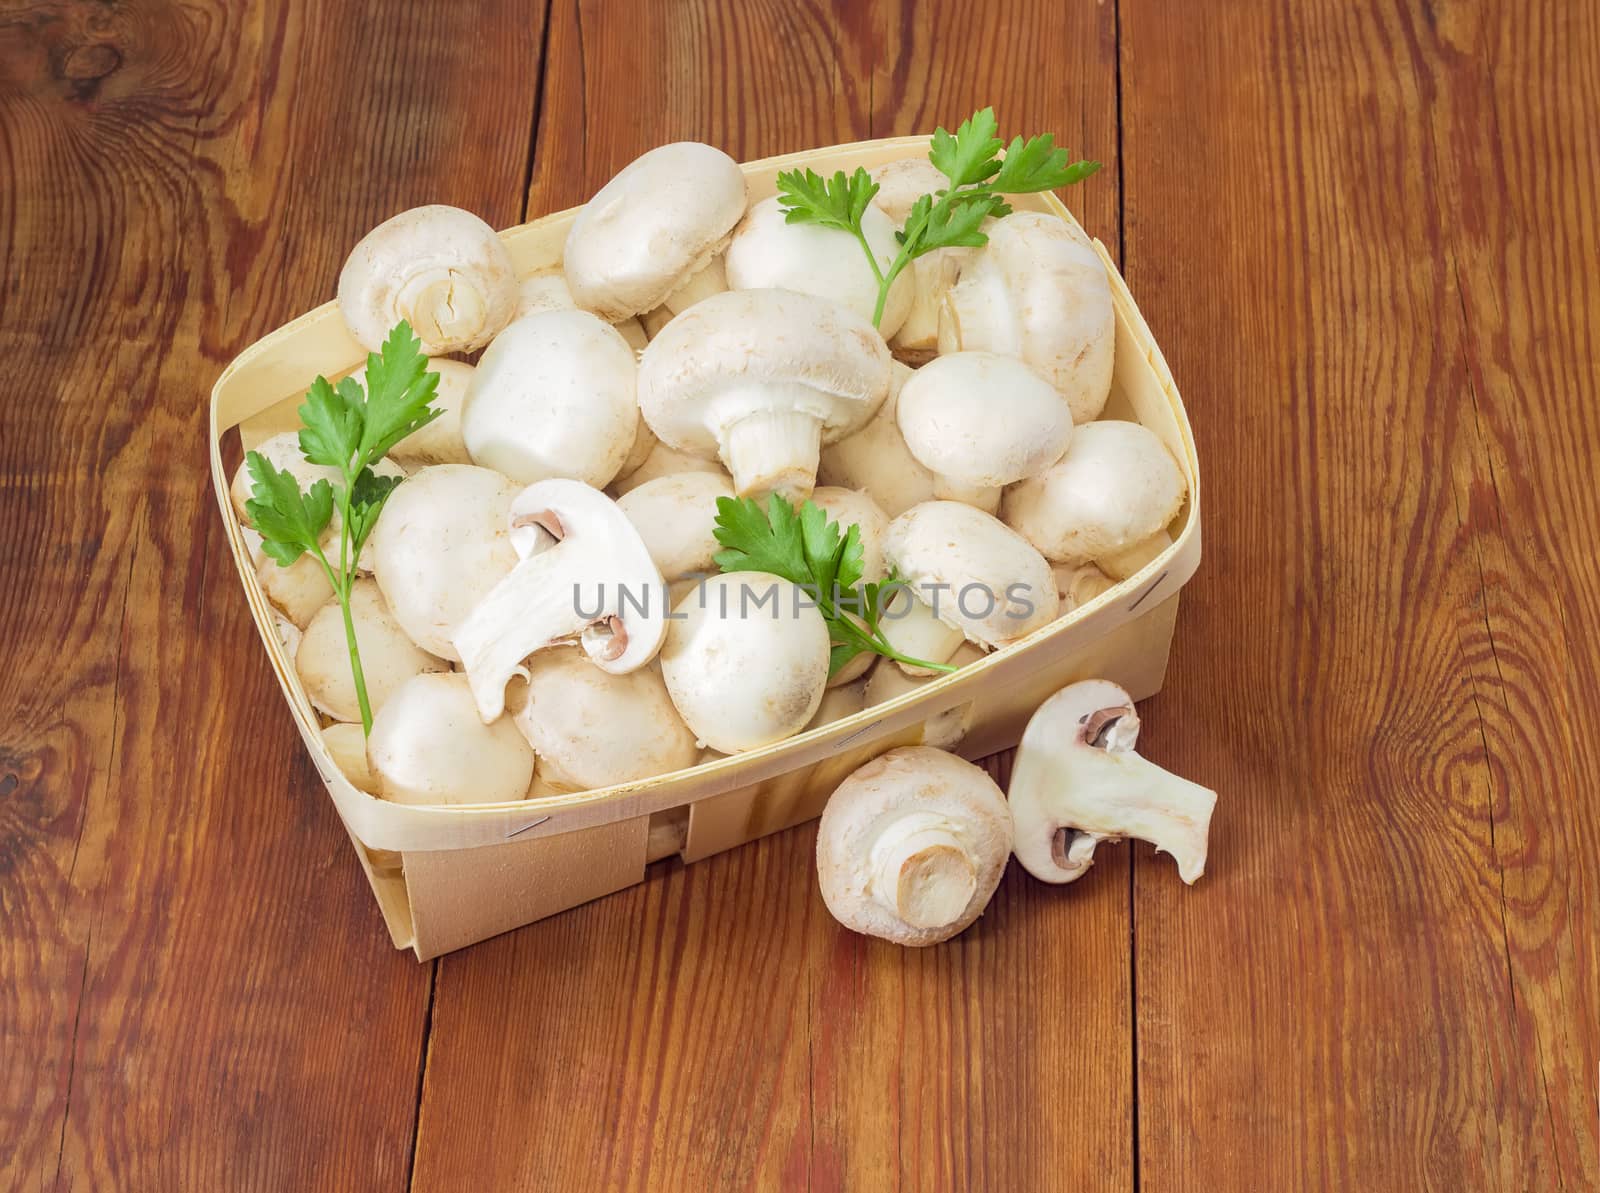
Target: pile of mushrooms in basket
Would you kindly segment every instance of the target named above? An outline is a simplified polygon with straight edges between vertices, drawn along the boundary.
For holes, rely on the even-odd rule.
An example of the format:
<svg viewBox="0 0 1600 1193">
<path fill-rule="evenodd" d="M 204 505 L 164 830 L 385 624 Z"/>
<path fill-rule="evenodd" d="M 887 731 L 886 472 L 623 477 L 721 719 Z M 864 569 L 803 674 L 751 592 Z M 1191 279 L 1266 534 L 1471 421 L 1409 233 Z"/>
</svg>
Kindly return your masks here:
<svg viewBox="0 0 1600 1193">
<path fill-rule="evenodd" d="M 1187 496 L 1186 478 L 1162 440 L 1139 423 L 1102 418 L 1112 383 L 1115 324 L 1108 272 L 1080 228 L 1045 212 L 1013 211 L 1005 196 L 1070 186 L 1095 172 L 1042 136 L 1003 143 L 987 109 L 909 158 L 826 178 L 804 169 L 779 174 L 777 195 L 751 204 L 740 166 L 704 143 L 666 144 L 632 161 L 579 211 L 560 266 L 520 279 L 502 239 L 476 215 L 443 205 L 406 210 L 356 245 L 338 280 L 338 306 L 368 363 L 336 384 L 318 377 L 300 410 L 302 429 L 269 438 L 247 456 L 231 488 L 280 632 L 334 756 L 354 786 L 382 799 L 425 805 L 491 803 L 638 781 L 771 744 L 889 699 L 1025 638 L 1130 576 L 1163 550 Z M 933 944 L 962 931 L 984 911 L 1010 855 L 1042 881 L 1067 884 L 1087 871 L 1098 843 L 1136 836 L 1173 855 L 1186 883 L 1203 873 L 1214 793 L 1163 771 L 1134 753 L 1140 719 L 1123 688 L 1092 679 L 1049 697 L 1026 726 L 1008 790 L 950 751 L 961 728 L 927 724 L 924 745 L 893 749 L 854 771 L 830 797 L 821 821 L 816 864 L 826 906 L 849 928 L 909 945 Z"/>
</svg>

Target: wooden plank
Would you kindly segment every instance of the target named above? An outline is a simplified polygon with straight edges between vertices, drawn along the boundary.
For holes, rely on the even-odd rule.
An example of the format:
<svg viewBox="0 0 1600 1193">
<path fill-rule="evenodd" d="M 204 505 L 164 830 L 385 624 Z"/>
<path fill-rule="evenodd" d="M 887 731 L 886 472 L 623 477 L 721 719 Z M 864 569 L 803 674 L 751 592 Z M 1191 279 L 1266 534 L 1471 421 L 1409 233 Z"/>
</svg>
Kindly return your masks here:
<svg viewBox="0 0 1600 1193">
<path fill-rule="evenodd" d="M 440 961 L 414 1187 L 570 1188 L 573 1180 L 605 1188 L 1132 1187 L 1132 1074 L 1128 863 L 1116 853 L 1070 893 L 1010 874 L 985 920 L 957 943 L 917 953 L 845 933 L 828 917 L 815 888 L 811 826 L 684 868 L 669 864 L 639 888 Z M 954 122 L 984 103 L 995 103 L 1008 130 L 1057 130 L 1074 148 L 1115 159 L 1114 12 L 1109 6 L 865 4 L 747 6 L 730 2 L 599 4 L 555 4 L 529 201 L 530 215 L 580 203 L 622 165 L 649 146 L 684 137 L 708 140 L 743 158 Z M 1117 248 L 1115 169 L 1068 200 L 1085 203 L 1087 224 Z"/>
<path fill-rule="evenodd" d="M 479 11 L 473 53 L 459 52 L 459 12 L 445 4 L 387 9 L 382 23 L 343 4 L 258 8 L 140 3 L 106 9 L 52 8 L 0 19 L 1 343 L 24 389 L 0 407 L 0 631 L 10 653 L 0 684 L 0 969 L 7 994 L 0 1005 L 0 1184 L 8 1188 L 399 1188 L 406 1177 L 430 973 L 392 951 L 345 839 L 282 709 L 231 574 L 206 475 L 203 428 L 207 389 L 229 357 L 260 333 L 331 295 L 339 263 L 361 231 L 398 208 L 424 200 L 460 201 L 505 224 L 518 219 L 537 68 L 540 12 L 509 4 Z"/>
<path fill-rule="evenodd" d="M 1207 477 L 1207 565 L 1190 589 L 1167 693 L 1147 708 L 1147 753 L 1221 791 L 1209 875 L 1184 891 L 1164 858 L 1136 863 L 1140 1172 L 1143 1188 L 1281 1188 L 1587 1188 L 1596 1166 L 1596 631 L 1595 360 L 1593 140 L 1597 39 L 1592 6 L 1421 4 L 1400 0 L 1182 6 L 1122 0 L 1127 271 L 1187 393 Z"/>
</svg>

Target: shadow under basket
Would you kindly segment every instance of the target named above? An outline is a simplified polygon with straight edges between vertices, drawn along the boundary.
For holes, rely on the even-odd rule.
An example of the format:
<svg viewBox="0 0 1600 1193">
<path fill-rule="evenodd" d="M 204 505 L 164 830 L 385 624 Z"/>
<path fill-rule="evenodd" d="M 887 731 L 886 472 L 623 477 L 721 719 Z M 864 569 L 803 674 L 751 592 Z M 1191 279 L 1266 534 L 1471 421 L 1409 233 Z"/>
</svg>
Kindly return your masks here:
<svg viewBox="0 0 1600 1193">
<path fill-rule="evenodd" d="M 1084 678 L 1110 678 L 1141 700 L 1161 688 L 1181 590 L 1200 558 L 1200 480 L 1191 429 L 1166 363 L 1114 264 L 1096 241 L 1111 282 L 1116 321 L 1114 380 L 1106 416 L 1136 420 L 1157 434 L 1178 461 L 1189 486 L 1188 504 L 1172 525 L 1173 544 L 1130 578 L 1026 638 L 904 695 L 777 744 L 646 781 L 509 803 L 422 807 L 385 802 L 354 787 L 341 775 L 320 734 L 321 725 L 277 636 L 272 608 L 257 582 L 251 554 L 230 501 L 223 438 L 236 429 L 244 451 L 273 434 L 298 427 L 298 408 L 314 376 L 340 377 L 365 363 L 365 352 L 350 336 L 334 302 L 305 314 L 246 349 L 224 371 L 212 391 L 209 431 L 213 486 L 247 601 L 296 725 L 354 843 L 396 946 L 430 958 L 643 881 L 648 863 L 676 855 L 688 863 L 819 816 L 830 793 L 848 773 L 890 748 L 921 743 L 930 727 L 948 742 L 952 725 L 963 730 L 956 751 L 974 760 L 1015 745 L 1035 707 L 1059 688 Z M 777 172 L 804 164 L 825 173 L 926 154 L 926 136 L 845 145 L 745 164 L 752 203 L 774 193 Z M 559 264 L 575 208 L 501 233 L 521 276 Z M 1014 206 L 1074 218 L 1051 194 L 1016 196 Z"/>
</svg>

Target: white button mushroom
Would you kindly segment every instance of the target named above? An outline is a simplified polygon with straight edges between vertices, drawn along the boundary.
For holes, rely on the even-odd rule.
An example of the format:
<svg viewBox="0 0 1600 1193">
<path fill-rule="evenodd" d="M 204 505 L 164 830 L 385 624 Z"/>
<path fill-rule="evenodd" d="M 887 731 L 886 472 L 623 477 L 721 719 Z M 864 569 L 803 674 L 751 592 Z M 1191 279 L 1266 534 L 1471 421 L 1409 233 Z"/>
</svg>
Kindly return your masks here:
<svg viewBox="0 0 1600 1193">
<path fill-rule="evenodd" d="M 1020 360 L 991 353 L 968 351 L 939 357 L 915 372 L 904 384 L 897 401 L 897 422 L 910 452 L 935 475 L 935 495 L 944 499 L 952 487 L 959 492 L 1006 485 L 1042 472 L 1065 453 L 1073 430 L 1072 411 L 1053 385 Z"/>
<path fill-rule="evenodd" d="M 969 639 L 995 648 L 1024 637 L 1052 620 L 1058 612 L 1058 597 L 1049 564 L 1027 540 L 988 514 L 957 502 L 938 501 L 921 504 L 892 521 L 884 544 L 887 559 L 946 624 L 961 630 Z M 938 593 L 937 603 L 928 597 Z"/>
<path fill-rule="evenodd" d="M 658 442 L 651 431 L 652 447 L 640 464 L 631 471 L 625 470 L 609 487 L 610 491 L 620 498 L 639 486 L 663 477 L 694 473 L 703 473 L 723 479 L 731 486 L 731 479 L 719 461 L 690 455 Z M 639 425 L 648 432 L 648 425 L 642 417 Z"/>
<path fill-rule="evenodd" d="M 1079 562 L 1117 556 L 1162 533 L 1181 508 L 1187 492 L 1186 481 L 1170 453 L 1154 433 L 1137 423 L 1109 420 L 1078 427 L 1064 456 L 1045 473 L 1007 488 L 1003 499 L 1002 518 L 1054 562 Z"/>
<path fill-rule="evenodd" d="M 1090 602 L 1115 587 L 1117 582 L 1092 563 L 1080 564 L 1054 564 L 1052 568 L 1060 601 L 1060 612 L 1064 614 Z"/>
<path fill-rule="evenodd" d="M 690 593 L 674 610 L 661 656 L 661 670 L 674 705 L 701 742 L 727 754 L 749 750 L 788 738 L 806 727 L 820 704 L 828 676 L 831 646 L 825 621 L 808 596 L 793 583 L 765 573 L 743 572 L 712 576 Z"/>
<path fill-rule="evenodd" d="M 515 318 L 519 319 L 526 315 L 557 310 L 580 309 L 568 286 L 562 267 L 558 265 L 535 273 L 523 279 L 519 287 L 519 297 Z M 645 329 L 637 318 L 626 318 L 612 323 L 635 353 L 641 351 L 647 341 Z"/>
<path fill-rule="evenodd" d="M 450 639 L 461 619 L 510 572 L 518 560 L 509 535 L 509 510 L 518 488 L 499 473 L 469 465 L 441 465 L 420 470 L 391 494 L 370 540 L 376 580 L 393 617 L 419 647 L 444 659 L 460 659 Z"/>
<path fill-rule="evenodd" d="M 426 805 L 506 802 L 526 798 L 535 768 L 535 753 L 509 718 L 489 725 L 480 721 L 466 677 L 456 672 L 419 674 L 402 685 L 375 716 L 367 748 L 369 768 L 379 795 L 394 802 Z"/>
<path fill-rule="evenodd" d="M 841 438 L 865 424 L 885 398 L 890 382 L 890 357 L 885 343 L 869 323 L 830 300 L 781 290 L 745 290 L 714 295 L 675 318 L 646 349 L 640 360 L 639 399 L 641 410 L 657 436 L 668 446 L 707 458 L 719 455 L 729 468 L 737 493 L 758 497 L 777 490 L 802 500 L 814 486 L 820 444 Z"/>
<path fill-rule="evenodd" d="M 648 666 L 620 676 L 599 669 L 579 649 L 559 648 L 538 653 L 528 660 L 525 700 L 514 712 L 514 722 L 538 755 L 540 777 L 558 790 L 581 791 L 649 778 L 696 765 L 698 755 L 697 742 L 674 708 L 658 670 Z"/>
<path fill-rule="evenodd" d="M 377 794 L 377 783 L 369 768 L 367 758 L 367 739 L 360 722 L 337 722 L 322 729 L 322 736 L 336 765 L 351 785 L 368 794 Z"/>
<path fill-rule="evenodd" d="M 714 535 L 718 499 L 734 497 L 732 487 L 725 475 L 693 472 L 655 479 L 630 490 L 616 501 L 618 506 L 638 532 L 663 578 L 670 582 L 698 573 L 711 573 L 715 568 L 714 557 L 721 547 Z"/>
<path fill-rule="evenodd" d="M 299 443 L 298 432 L 288 431 L 269 436 L 253 449 L 261 455 L 277 470 L 290 472 L 301 491 L 308 491 L 315 482 L 325 479 L 331 486 L 341 483 L 340 473 L 332 467 L 314 464 L 306 460 Z M 249 526 L 247 503 L 253 496 L 253 482 L 246 463 L 242 461 L 230 482 L 230 500 L 242 524 Z M 403 478 L 407 473 L 395 463 L 385 457 L 373 469 L 377 475 Z M 336 505 L 329 528 L 336 531 L 341 523 Z"/>
<path fill-rule="evenodd" d="M 937 673 L 900 668 L 886 663 L 875 668 L 866 683 L 865 702 L 868 707 L 873 707 L 915 690 L 933 681 Z M 955 749 L 965 737 L 971 726 L 973 706 L 969 700 L 928 717 L 923 726 L 923 744 L 945 750 Z M 985 651 L 970 642 L 962 642 L 958 648 L 944 660 L 956 667 L 964 667 L 985 657 Z"/>
<path fill-rule="evenodd" d="M 831 915 L 854 931 L 904 945 L 929 946 L 957 935 L 977 919 L 993 897 L 1008 859 L 1012 832 L 1011 815 L 1003 794 L 987 772 L 951 754 L 927 747 L 904 747 L 892 750 L 859 768 L 836 789 L 824 810 L 818 830 L 817 861 L 820 890 Z"/>
<path fill-rule="evenodd" d="M 592 197 L 576 217 L 566 240 L 564 266 L 567 282 L 578 305 L 609 320 L 621 320 L 666 304 L 676 312 L 725 287 L 718 257 L 747 206 L 746 183 L 738 164 L 718 149 L 696 142 L 680 142 L 653 148 L 626 166 Z"/>
<path fill-rule="evenodd" d="M 880 623 L 885 639 L 899 655 L 935 664 L 948 662 L 966 639 L 964 632 L 944 619 L 951 596 L 947 587 L 939 584 L 920 589 L 909 584 L 893 592 L 886 605 Z M 911 675 L 932 677 L 939 671 L 896 661 L 895 667 Z"/>
<path fill-rule="evenodd" d="M 1173 540 L 1169 532 L 1163 529 L 1135 543 L 1127 549 L 1100 556 L 1097 562 L 1102 572 L 1115 581 L 1127 579 L 1140 571 L 1173 545 Z"/>
<path fill-rule="evenodd" d="M 811 500 L 839 525 L 842 535 L 853 525 L 858 528 L 862 550 L 864 583 L 880 581 L 886 576 L 882 544 L 890 520 L 868 494 L 844 488 L 820 487 L 813 491 Z M 828 685 L 830 689 L 849 684 L 866 674 L 878 657 L 873 652 L 863 651 L 854 656 L 829 678 Z"/>
<path fill-rule="evenodd" d="M 519 562 L 461 621 L 452 637 L 485 723 L 495 720 L 503 712 L 506 685 L 514 675 L 528 675 L 523 663 L 533 652 L 576 638 L 595 665 L 613 674 L 625 674 L 646 665 L 656 656 L 666 632 L 666 587 L 637 531 L 613 501 L 598 490 L 572 479 L 550 479 L 527 487 L 511 502 L 509 524 Z"/>
<path fill-rule="evenodd" d="M 726 252 L 727 284 L 735 290 L 785 289 L 837 301 L 871 324 L 879 294 L 879 284 L 863 254 L 860 242 L 849 232 L 816 224 L 789 222 L 776 195 L 754 204 L 735 232 Z M 887 272 L 899 252 L 894 223 L 878 207 L 869 204 L 862 214 L 861 228 L 883 272 Z M 904 321 L 915 293 L 913 278 L 904 272 L 889 289 L 878 330 L 886 337 L 893 335 Z"/>
<path fill-rule="evenodd" d="M 1050 883 L 1069 883 L 1088 872 L 1097 844 L 1131 837 L 1147 841 L 1175 858 L 1183 882 L 1191 884 L 1204 873 L 1210 821 L 1217 793 L 1156 767 L 1134 753 L 1140 722 L 1128 692 L 1111 682 L 1096 679 L 1071 685 L 1046 700 L 1031 718 L 1015 755 L 1008 797 L 1015 823 L 1014 850 L 1019 861 L 1031 875 Z"/>
<path fill-rule="evenodd" d="M 440 416 L 398 442 L 389 453 L 391 458 L 408 470 L 436 464 L 467 464 L 471 461 L 461 434 L 461 412 L 474 372 L 473 366 L 463 362 L 440 358 L 428 361 L 428 370 L 438 374 L 439 379 L 432 404 L 441 411 Z M 363 366 L 353 376 L 365 387 L 365 370 Z"/>
<path fill-rule="evenodd" d="M 1077 424 L 1097 419 L 1109 397 L 1113 365 L 1115 325 L 1109 280 L 1104 267 L 1087 236 L 1073 224 L 1042 212 L 1016 212 L 986 226 L 988 242 L 963 269 L 959 280 L 946 294 L 940 317 L 939 354 L 968 350 L 984 350 L 1020 358 L 1052 382 L 1067 400 Z"/>
<path fill-rule="evenodd" d="M 405 319 L 429 356 L 475 351 L 489 342 L 512 319 L 518 299 L 514 265 L 504 244 L 491 227 L 469 212 L 443 205 L 429 205 L 402 212 L 369 232 L 356 246 L 344 266 L 338 282 L 338 306 L 354 338 L 370 351 L 378 351 L 394 325 Z"/>
<path fill-rule="evenodd" d="M 863 677 L 852 682 L 837 686 L 830 686 L 825 693 L 816 711 L 806 726 L 807 731 L 852 716 L 868 706 L 866 692 L 868 680 Z M 876 657 L 869 655 L 869 668 Z"/>
<path fill-rule="evenodd" d="M 633 449 L 639 416 L 636 398 L 637 367 L 633 352 L 616 330 L 584 310 L 537 313 L 512 322 L 490 345 L 479 362 L 461 417 L 461 433 L 474 462 L 526 484 L 562 476 L 602 488 L 616 476 Z"/>
<path fill-rule="evenodd" d="M 977 248 L 949 247 L 926 253 L 912 261 L 906 274 L 913 280 L 914 294 L 905 319 L 889 339 L 896 356 L 919 364 L 937 351 L 939 314 L 945 293 L 958 280 L 963 265 L 977 254 Z M 925 156 L 890 161 L 868 172 L 881 189 L 873 200 L 898 228 L 904 226 L 916 201 L 924 195 L 933 195 L 948 189 L 949 179 Z"/>
<path fill-rule="evenodd" d="M 417 647 L 391 615 L 374 580 L 361 579 L 352 586 L 350 604 L 351 621 L 359 648 L 371 709 L 375 713 L 398 687 L 417 673 L 448 670 L 450 664 Z M 306 626 L 296 658 L 297 673 L 312 705 L 337 721 L 361 721 L 361 712 L 353 677 L 343 611 L 336 600 L 330 600 Z"/>
</svg>

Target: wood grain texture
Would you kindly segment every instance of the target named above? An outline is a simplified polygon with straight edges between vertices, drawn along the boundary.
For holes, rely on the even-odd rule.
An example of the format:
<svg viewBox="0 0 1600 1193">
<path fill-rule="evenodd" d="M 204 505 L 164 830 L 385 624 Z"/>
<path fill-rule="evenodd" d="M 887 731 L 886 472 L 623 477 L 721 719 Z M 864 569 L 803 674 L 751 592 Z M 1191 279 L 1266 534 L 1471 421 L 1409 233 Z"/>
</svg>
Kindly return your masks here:
<svg viewBox="0 0 1600 1193">
<path fill-rule="evenodd" d="M 1136 866 L 1141 1185 L 1147 1188 L 1274 1188 L 1592 1189 L 1597 1176 L 1595 674 L 1595 195 L 1597 27 L 1592 6 L 1369 3 L 1169 5 L 1123 0 L 1126 270 L 1184 385 L 1209 480 L 1205 582 L 1192 586 L 1166 694 L 1152 705 L 1148 752 L 1223 791 L 1209 876 L 1190 898 L 1167 899 L 1161 864 Z M 1241 618 L 1237 594 L 1248 586 L 1255 607 Z"/>
<path fill-rule="evenodd" d="M 905 952 L 852 935 L 831 921 L 815 890 L 812 827 L 691 866 L 655 874 L 644 887 L 441 962 L 418 1138 L 414 1188 L 448 1189 L 477 1178 L 502 1189 L 562 1188 L 579 1171 L 598 1188 L 1045 1188 L 1060 1183 L 1131 1188 L 1133 1153 L 1128 872 L 1125 852 L 1111 851 L 1091 879 L 1068 893 L 1010 876 L 978 928 L 938 951 Z M 1116 144 L 1114 13 L 1108 8 L 1012 3 L 1000 5 L 645 3 L 632 5 L 554 4 L 528 208 L 531 215 L 580 203 L 637 153 L 670 139 L 705 139 L 742 158 L 931 128 L 993 102 L 1007 129 L 1070 132 L 1075 148 L 1110 159 Z M 1089 226 L 1117 249 L 1115 171 L 1079 191 Z M 1046 66 L 999 80 L 982 64 L 1037 52 Z M 527 1107 L 560 1104 L 565 1109 L 528 1130 Z M 485 1048 L 498 1057 L 486 1077 Z"/>
<path fill-rule="evenodd" d="M 378 29 L 343 4 L 252 11 L 239 5 L 67 4 L 9 8 L 0 17 L 0 343 L 24 390 L 0 406 L 0 622 L 9 662 L 0 678 L 0 1138 L 0 1184 L 7 1188 L 399 1188 L 406 1179 L 430 973 L 392 952 L 345 841 L 278 699 L 230 570 L 206 475 L 203 411 L 211 382 L 234 352 L 330 292 L 341 259 L 360 232 L 396 209 L 433 198 L 463 202 L 509 224 L 519 216 L 541 20 L 518 5 L 482 13 L 497 32 L 469 64 L 451 46 L 449 6 L 409 7 Z"/>
</svg>

